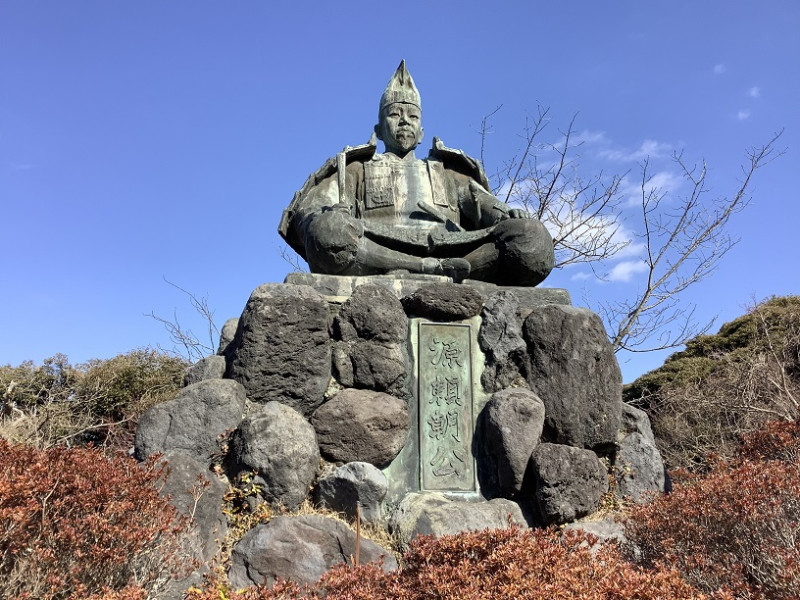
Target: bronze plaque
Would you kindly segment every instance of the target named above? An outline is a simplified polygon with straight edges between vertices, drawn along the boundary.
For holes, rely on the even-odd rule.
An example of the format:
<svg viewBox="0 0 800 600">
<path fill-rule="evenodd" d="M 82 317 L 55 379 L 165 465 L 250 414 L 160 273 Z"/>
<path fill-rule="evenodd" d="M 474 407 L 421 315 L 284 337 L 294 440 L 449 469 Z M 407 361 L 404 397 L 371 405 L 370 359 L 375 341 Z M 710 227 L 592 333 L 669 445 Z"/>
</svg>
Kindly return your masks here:
<svg viewBox="0 0 800 600">
<path fill-rule="evenodd" d="M 421 486 L 422 491 L 440 491 L 475 492 L 475 468 L 471 449 L 473 433 L 473 405 L 471 359 L 471 338 L 470 325 L 430 323 L 419 324 L 418 358 L 419 362 L 419 423 Z"/>
</svg>

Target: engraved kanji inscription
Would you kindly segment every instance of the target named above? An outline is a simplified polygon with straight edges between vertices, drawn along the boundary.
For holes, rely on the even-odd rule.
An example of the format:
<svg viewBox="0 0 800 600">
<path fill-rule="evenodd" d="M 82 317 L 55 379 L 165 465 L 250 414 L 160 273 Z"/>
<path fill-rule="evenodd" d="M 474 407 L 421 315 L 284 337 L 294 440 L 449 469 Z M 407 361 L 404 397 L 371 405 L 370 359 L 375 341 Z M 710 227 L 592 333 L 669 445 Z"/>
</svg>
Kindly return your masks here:
<svg viewBox="0 0 800 600">
<path fill-rule="evenodd" d="M 469 325 L 428 323 L 422 322 L 419 326 L 419 413 L 421 486 L 423 490 L 475 492 L 474 460 L 471 450 L 473 431 L 472 381 L 470 359 L 470 348 L 471 338 Z"/>
</svg>

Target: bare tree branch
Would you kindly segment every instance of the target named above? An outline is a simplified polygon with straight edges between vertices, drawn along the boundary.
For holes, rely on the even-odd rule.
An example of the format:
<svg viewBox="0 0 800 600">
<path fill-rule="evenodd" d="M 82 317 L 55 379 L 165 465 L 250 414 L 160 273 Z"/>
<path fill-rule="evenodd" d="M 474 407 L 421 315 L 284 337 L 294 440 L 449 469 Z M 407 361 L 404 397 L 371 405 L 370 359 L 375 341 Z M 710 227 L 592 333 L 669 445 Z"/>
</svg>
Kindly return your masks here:
<svg viewBox="0 0 800 600">
<path fill-rule="evenodd" d="M 705 162 L 690 166 L 684 160 L 682 154 L 677 153 L 672 157 L 691 189 L 674 207 L 667 204 L 665 191 L 652 187 L 648 159 L 642 163 L 640 216 L 646 253 L 647 278 L 638 295 L 633 299 L 602 307 L 604 319 L 611 333 L 610 338 L 615 350 L 623 349 L 634 352 L 643 352 L 680 346 L 691 338 L 708 330 L 711 324 L 699 326 L 692 320 L 694 309 L 678 306 L 678 296 L 692 285 L 707 278 L 715 269 L 722 258 L 738 241 L 730 235 L 726 228 L 731 216 L 745 208 L 750 201 L 747 190 L 756 171 L 782 153 L 774 147 L 782 132 L 778 132 L 765 145 L 748 150 L 746 163 L 742 166 L 743 176 L 735 195 L 705 203 L 707 170 Z"/>
</svg>

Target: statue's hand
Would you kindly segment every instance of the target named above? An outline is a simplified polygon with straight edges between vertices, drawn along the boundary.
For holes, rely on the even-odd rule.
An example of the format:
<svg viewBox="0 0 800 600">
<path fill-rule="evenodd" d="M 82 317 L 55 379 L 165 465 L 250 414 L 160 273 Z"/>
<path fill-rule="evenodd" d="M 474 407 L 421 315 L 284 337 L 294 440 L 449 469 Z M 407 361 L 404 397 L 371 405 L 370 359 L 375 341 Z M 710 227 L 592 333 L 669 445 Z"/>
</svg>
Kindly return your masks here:
<svg viewBox="0 0 800 600">
<path fill-rule="evenodd" d="M 523 209 L 510 209 L 508 213 L 508 217 L 512 219 L 532 219 L 533 217 L 529 212 Z"/>
</svg>

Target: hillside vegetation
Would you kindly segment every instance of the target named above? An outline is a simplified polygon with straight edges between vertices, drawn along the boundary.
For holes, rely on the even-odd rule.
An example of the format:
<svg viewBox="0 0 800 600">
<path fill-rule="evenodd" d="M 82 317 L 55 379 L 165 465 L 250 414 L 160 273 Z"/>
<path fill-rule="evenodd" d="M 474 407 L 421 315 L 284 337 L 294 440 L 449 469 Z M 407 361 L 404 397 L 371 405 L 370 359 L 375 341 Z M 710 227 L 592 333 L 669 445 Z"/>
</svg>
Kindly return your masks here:
<svg viewBox="0 0 800 600">
<path fill-rule="evenodd" d="M 700 468 L 710 453 L 730 458 L 735 455 L 743 434 L 756 430 L 767 421 L 778 420 L 791 421 L 797 418 L 800 399 L 800 296 L 771 297 L 756 305 L 744 315 L 723 325 L 716 335 L 701 335 L 691 340 L 684 350 L 669 357 L 663 366 L 642 376 L 624 388 L 624 399 L 649 413 L 660 451 L 670 468 Z"/>
</svg>

